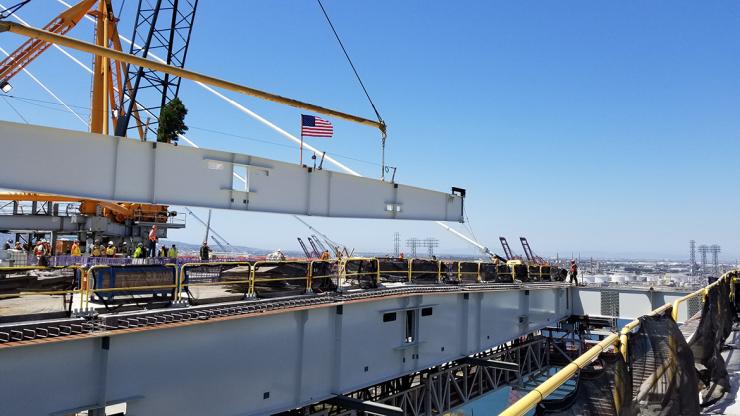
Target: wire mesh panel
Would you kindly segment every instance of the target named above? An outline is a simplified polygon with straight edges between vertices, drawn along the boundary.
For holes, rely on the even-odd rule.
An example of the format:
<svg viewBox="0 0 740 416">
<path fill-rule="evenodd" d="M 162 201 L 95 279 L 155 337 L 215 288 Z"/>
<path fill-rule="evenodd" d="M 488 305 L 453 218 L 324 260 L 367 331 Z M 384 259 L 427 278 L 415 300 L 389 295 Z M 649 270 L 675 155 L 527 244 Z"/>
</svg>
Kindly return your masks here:
<svg viewBox="0 0 740 416">
<path fill-rule="evenodd" d="M 11 267 L 7 268 L 0 268 L 0 323 L 37 319 L 59 317 L 69 317 L 71 310 L 74 291 L 79 289 L 79 270 L 75 268 L 54 268 Z"/>
<path fill-rule="evenodd" d="M 497 279 L 501 282 L 509 283 L 513 283 L 514 277 L 513 271 L 508 265 L 504 264 L 495 265 Z"/>
<path fill-rule="evenodd" d="M 441 264 L 442 273 L 441 271 L 441 279 L 443 283 L 450 284 L 457 284 L 461 283 L 459 278 L 457 266 L 457 262 L 451 261 L 442 261 Z"/>
<path fill-rule="evenodd" d="M 244 299 L 247 295 L 249 290 L 251 274 L 251 264 L 246 262 L 237 263 L 214 263 L 191 266 L 187 265 L 183 268 L 182 289 L 190 304 L 200 304 Z"/>
<path fill-rule="evenodd" d="M 640 322 L 639 330 L 628 338 L 628 353 L 632 372 L 634 415 L 696 415 L 700 414 L 699 403 L 698 380 L 695 372 L 693 355 L 677 325 L 671 317 L 670 313 L 638 318 Z"/>
<path fill-rule="evenodd" d="M 540 266 L 536 265 L 527 265 L 528 275 L 530 281 L 536 281 L 534 282 L 542 281 L 543 279 L 541 274 L 541 270 Z"/>
<path fill-rule="evenodd" d="M 434 260 L 414 259 L 411 264 L 412 276 L 412 283 L 421 284 L 436 284 L 440 275 L 441 265 L 439 261 Z"/>
<path fill-rule="evenodd" d="M 377 262 L 373 259 L 347 259 L 340 262 L 340 275 L 345 285 L 352 289 L 369 289 L 378 287 L 377 276 Z"/>
<path fill-rule="evenodd" d="M 601 309 L 601 315 L 608 316 L 619 317 L 619 292 L 615 291 L 600 291 Z"/>
<path fill-rule="evenodd" d="M 702 310 L 703 306 L 703 300 L 701 297 L 697 296 L 690 299 L 687 302 L 688 313 L 688 317 L 691 317 L 695 315 Z"/>
<path fill-rule="evenodd" d="M 540 267 L 539 265 L 540 271 L 540 277 L 542 281 L 551 281 L 553 280 L 552 275 L 552 267 L 548 265 L 541 265 Z"/>
<path fill-rule="evenodd" d="M 408 260 L 395 258 L 378 258 L 380 282 L 409 282 L 409 270 L 410 264 Z"/>
<path fill-rule="evenodd" d="M 291 296 L 305 294 L 308 288 L 309 270 L 310 263 L 306 261 L 284 261 L 268 262 L 258 262 L 254 264 L 254 292 L 257 297 L 268 298 L 286 296 Z"/>
<path fill-rule="evenodd" d="M 458 279 L 463 283 L 477 283 L 479 280 L 479 262 L 457 262 L 456 267 L 457 265 L 456 271 L 458 275 Z"/>
<path fill-rule="evenodd" d="M 316 293 L 333 292 L 337 290 L 338 274 L 338 265 L 336 261 L 315 261 L 311 263 L 311 288 L 312 292 Z"/>
<path fill-rule="evenodd" d="M 522 282 L 528 282 L 530 279 L 528 273 L 528 266 L 524 264 L 512 264 L 508 266 L 512 269 L 513 278 Z"/>
<path fill-rule="evenodd" d="M 547 400 L 540 403 L 537 408 L 536 415 L 567 416 L 628 416 L 633 414 L 631 409 L 632 391 L 632 385 L 628 368 L 621 354 L 604 352 L 600 354 L 598 359 L 590 366 L 583 369 L 579 374 L 576 389 L 561 399 Z"/>
</svg>

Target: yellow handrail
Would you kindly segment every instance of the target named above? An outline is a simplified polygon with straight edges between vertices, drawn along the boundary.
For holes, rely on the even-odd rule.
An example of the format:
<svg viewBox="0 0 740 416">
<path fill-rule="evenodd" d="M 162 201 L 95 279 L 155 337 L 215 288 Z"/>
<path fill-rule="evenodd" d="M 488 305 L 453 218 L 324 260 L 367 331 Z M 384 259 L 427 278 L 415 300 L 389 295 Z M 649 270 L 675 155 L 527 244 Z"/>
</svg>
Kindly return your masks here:
<svg viewBox="0 0 740 416">
<path fill-rule="evenodd" d="M 628 334 L 638 327 L 640 322 L 636 319 L 624 326 L 619 334 L 613 333 L 546 380 L 526 395 L 498 415 L 501 416 L 521 416 L 533 408 L 575 375 L 579 371 L 596 359 L 601 352 L 613 345 L 619 345 L 621 354 L 627 359 L 627 342 Z M 707 286 L 681 298 L 672 303 L 668 303 L 650 312 L 648 316 L 660 314 L 673 307 L 671 317 L 676 321 L 677 316 L 677 308 L 681 303 L 699 295 L 704 295 L 714 286 L 726 279 L 734 279 L 739 271 L 733 271 L 725 274 L 715 282 Z M 734 295 L 734 288 L 731 288 L 731 295 Z"/>
</svg>

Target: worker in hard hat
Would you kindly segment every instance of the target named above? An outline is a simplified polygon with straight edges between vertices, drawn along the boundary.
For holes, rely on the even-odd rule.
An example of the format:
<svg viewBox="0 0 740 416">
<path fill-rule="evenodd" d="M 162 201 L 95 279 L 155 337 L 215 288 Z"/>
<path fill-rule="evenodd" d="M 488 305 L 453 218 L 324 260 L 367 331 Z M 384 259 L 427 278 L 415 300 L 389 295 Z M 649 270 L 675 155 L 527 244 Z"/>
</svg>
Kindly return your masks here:
<svg viewBox="0 0 740 416">
<path fill-rule="evenodd" d="M 157 228 L 156 223 L 154 226 L 153 224 L 148 235 L 149 251 L 149 255 L 150 257 L 154 257 L 156 253 L 157 233 Z"/>
<path fill-rule="evenodd" d="M 47 258 L 48 252 L 44 243 L 46 241 L 44 239 L 37 241 L 33 251 L 37 259 L 37 264 L 40 266 L 48 266 L 48 260 Z"/>
<path fill-rule="evenodd" d="M 105 255 L 108 257 L 115 257 L 116 253 L 116 248 L 113 241 L 109 241 L 108 244 L 107 248 L 105 250 Z"/>
<path fill-rule="evenodd" d="M 144 256 L 144 250 L 143 245 L 142 243 L 138 243 L 136 248 L 132 256 L 132 257 L 136 259 L 143 258 Z"/>
<path fill-rule="evenodd" d="M 578 270 L 575 260 L 571 260 L 570 263 L 570 267 L 569 274 L 570 278 L 569 283 L 573 283 L 577 286 L 578 286 L 578 282 L 577 278 Z"/>
<path fill-rule="evenodd" d="M 78 257 L 81 256 L 80 244 L 79 240 L 75 240 L 72 245 L 70 251 L 70 255 L 74 257 Z"/>
<path fill-rule="evenodd" d="M 207 243 L 207 241 L 203 241 L 202 245 L 200 248 L 200 257 L 201 261 L 208 261 L 210 257 L 210 254 L 211 250 Z"/>
<path fill-rule="evenodd" d="M 168 251 L 168 253 L 167 257 L 172 260 L 176 260 L 177 258 L 177 249 L 175 245 L 173 244 L 172 244 Z"/>
</svg>

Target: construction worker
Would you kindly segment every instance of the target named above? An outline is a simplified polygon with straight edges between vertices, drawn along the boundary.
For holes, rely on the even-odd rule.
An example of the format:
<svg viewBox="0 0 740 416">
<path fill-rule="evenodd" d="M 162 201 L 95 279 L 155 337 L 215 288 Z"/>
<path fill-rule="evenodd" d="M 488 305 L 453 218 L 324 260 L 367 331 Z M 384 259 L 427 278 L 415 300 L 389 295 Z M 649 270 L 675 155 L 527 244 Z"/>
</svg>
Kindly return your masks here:
<svg viewBox="0 0 740 416">
<path fill-rule="evenodd" d="M 167 249 L 165 245 L 162 245 L 160 248 L 159 252 L 157 253 L 157 257 L 164 258 L 168 257 L 167 256 Z"/>
<path fill-rule="evenodd" d="M 102 251 L 99 243 L 97 242 L 96 241 L 93 245 L 91 253 L 92 258 L 93 257 L 101 257 L 102 255 Z"/>
<path fill-rule="evenodd" d="M 330 259 L 330 255 L 328 251 L 329 250 L 324 250 L 321 254 L 319 260 L 325 261 Z"/>
<path fill-rule="evenodd" d="M 3 246 L 3 250 L 10 250 L 12 246 L 12 242 L 11 240 L 7 240 L 4 244 Z"/>
<path fill-rule="evenodd" d="M 37 259 L 37 264 L 40 266 L 48 266 L 48 260 L 47 258 L 48 252 L 44 243 L 44 239 L 36 242 L 37 243 L 33 251 Z"/>
<path fill-rule="evenodd" d="M 577 278 L 578 270 L 575 260 L 571 260 L 570 263 L 570 269 L 569 273 L 570 277 L 569 283 L 573 283 L 577 286 L 578 286 L 578 282 Z"/>
<path fill-rule="evenodd" d="M 173 244 L 168 251 L 168 255 L 167 257 L 172 260 L 176 260 L 177 258 L 177 250 L 175 245 Z"/>
<path fill-rule="evenodd" d="M 200 257 L 201 261 L 208 261 L 210 257 L 210 254 L 211 250 L 207 243 L 207 241 L 203 241 L 202 245 L 200 248 Z"/>
<path fill-rule="evenodd" d="M 399 254 L 399 259 L 404 259 L 404 254 L 405 253 L 401 252 Z"/>
<path fill-rule="evenodd" d="M 80 244 L 79 240 L 75 240 L 72 245 L 70 251 L 70 255 L 76 257 L 82 256 L 81 255 Z"/>
<path fill-rule="evenodd" d="M 150 257 L 154 257 L 156 253 L 157 233 L 157 227 L 156 225 L 152 225 L 148 236 L 149 246 L 149 255 Z"/>
<path fill-rule="evenodd" d="M 117 251 L 113 241 L 109 241 L 108 243 L 108 247 L 105 250 L 105 256 L 108 257 L 115 257 Z"/>
<path fill-rule="evenodd" d="M 136 248 L 132 256 L 132 257 L 136 259 L 145 257 L 144 256 L 144 250 L 143 245 L 142 243 L 138 243 Z"/>
<path fill-rule="evenodd" d="M 21 243 L 20 242 L 16 242 L 15 245 L 15 250 L 21 251 L 25 251 Z"/>
</svg>

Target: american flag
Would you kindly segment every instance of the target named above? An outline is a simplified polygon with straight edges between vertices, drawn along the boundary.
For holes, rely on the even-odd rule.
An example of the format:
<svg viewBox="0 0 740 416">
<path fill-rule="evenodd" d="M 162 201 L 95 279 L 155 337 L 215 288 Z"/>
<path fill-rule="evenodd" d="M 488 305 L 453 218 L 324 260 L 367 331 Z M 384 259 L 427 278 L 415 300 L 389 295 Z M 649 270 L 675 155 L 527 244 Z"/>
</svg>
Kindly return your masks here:
<svg viewBox="0 0 740 416">
<path fill-rule="evenodd" d="M 301 132 L 301 136 L 316 137 L 325 137 L 329 138 L 333 136 L 333 127 L 331 122 L 316 116 L 308 115 L 302 115 Z"/>
</svg>

